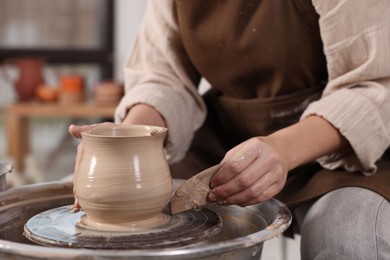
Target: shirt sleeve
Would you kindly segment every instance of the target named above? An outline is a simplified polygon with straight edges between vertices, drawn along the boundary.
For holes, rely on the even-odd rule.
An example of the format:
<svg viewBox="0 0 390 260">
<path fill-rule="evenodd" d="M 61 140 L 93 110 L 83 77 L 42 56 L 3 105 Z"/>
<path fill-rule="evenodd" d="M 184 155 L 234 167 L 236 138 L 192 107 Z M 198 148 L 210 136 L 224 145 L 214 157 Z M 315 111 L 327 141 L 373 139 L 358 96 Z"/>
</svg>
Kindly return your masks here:
<svg viewBox="0 0 390 260">
<path fill-rule="evenodd" d="M 360 171 L 366 175 L 374 174 L 376 170 L 376 162 L 390 145 L 390 4 L 390 0 L 366 0 L 362 1 L 350 0 L 334 0 L 330 1 L 312 0 L 314 6 L 320 17 L 319 21 L 329 77 L 328 83 L 320 100 L 311 104 L 303 114 L 302 119 L 313 114 L 323 117 L 336 127 L 346 137 L 350 144 L 349 148 L 343 151 L 325 156 L 318 160 L 324 168 L 332 169 L 343 167 L 350 171 Z"/>
<path fill-rule="evenodd" d="M 168 129 L 168 137 L 165 148 L 168 161 L 172 163 L 183 158 L 189 147 L 194 133 L 202 124 L 205 118 L 206 108 L 204 103 L 197 90 L 200 77 L 198 73 L 191 64 L 185 52 L 180 39 L 173 0 L 149 0 L 145 13 L 144 19 L 131 54 L 125 66 L 125 95 L 116 109 L 115 120 L 118 123 L 122 122 L 130 108 L 136 104 L 143 103 L 154 107 L 165 119 Z"/>
</svg>

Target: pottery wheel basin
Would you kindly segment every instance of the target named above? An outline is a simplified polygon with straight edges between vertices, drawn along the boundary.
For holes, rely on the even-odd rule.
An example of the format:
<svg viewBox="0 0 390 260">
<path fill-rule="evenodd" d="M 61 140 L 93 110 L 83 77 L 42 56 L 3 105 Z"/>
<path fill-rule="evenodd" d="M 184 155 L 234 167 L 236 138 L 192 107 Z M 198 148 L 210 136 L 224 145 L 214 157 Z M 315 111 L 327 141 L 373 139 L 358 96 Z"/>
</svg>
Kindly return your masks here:
<svg viewBox="0 0 390 260">
<path fill-rule="evenodd" d="M 146 249 L 121 249 L 117 250 L 49 247 L 39 245 L 31 242 L 23 236 L 23 229 L 26 222 L 35 215 L 48 210 L 73 203 L 72 183 L 61 181 L 23 186 L 0 192 L 0 259 L 136 259 L 256 259 L 260 259 L 264 241 L 268 240 L 281 234 L 291 224 L 291 214 L 285 205 L 274 199 L 264 203 L 247 207 L 211 205 L 207 207 L 223 219 L 223 226 L 220 232 L 216 235 L 201 242 L 184 246 L 159 249 L 150 248 Z M 174 186 L 179 186 L 183 181 L 174 179 Z"/>
<path fill-rule="evenodd" d="M 33 242 L 41 245 L 61 247 L 98 249 L 150 249 L 180 247 L 197 243 L 205 240 L 219 233 L 223 226 L 222 219 L 209 209 L 203 208 L 199 210 L 191 210 L 170 216 L 169 211 L 167 209 L 161 214 L 169 220 L 161 225 L 146 228 L 118 229 L 114 231 L 110 231 L 91 228 L 81 222 L 86 215 L 83 211 L 75 212 L 72 209 L 72 205 L 67 205 L 45 211 L 36 215 L 27 222 L 24 227 L 24 236 Z"/>
</svg>

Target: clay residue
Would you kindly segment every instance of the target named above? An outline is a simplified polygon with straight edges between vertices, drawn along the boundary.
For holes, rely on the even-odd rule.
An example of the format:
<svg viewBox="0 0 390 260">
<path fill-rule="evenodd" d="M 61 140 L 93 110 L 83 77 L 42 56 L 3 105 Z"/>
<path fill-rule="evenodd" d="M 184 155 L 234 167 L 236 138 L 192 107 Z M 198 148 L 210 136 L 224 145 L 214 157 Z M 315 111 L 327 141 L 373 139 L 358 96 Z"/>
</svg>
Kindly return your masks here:
<svg viewBox="0 0 390 260">
<path fill-rule="evenodd" d="M 79 227 L 84 228 L 89 230 L 102 231 L 125 232 L 134 232 L 146 230 L 155 228 L 164 225 L 169 222 L 171 217 L 164 213 L 162 213 L 152 218 L 143 220 L 126 222 L 114 223 L 105 223 L 93 221 L 94 220 L 90 221 L 86 215 L 82 216 L 79 221 L 76 225 Z"/>
</svg>

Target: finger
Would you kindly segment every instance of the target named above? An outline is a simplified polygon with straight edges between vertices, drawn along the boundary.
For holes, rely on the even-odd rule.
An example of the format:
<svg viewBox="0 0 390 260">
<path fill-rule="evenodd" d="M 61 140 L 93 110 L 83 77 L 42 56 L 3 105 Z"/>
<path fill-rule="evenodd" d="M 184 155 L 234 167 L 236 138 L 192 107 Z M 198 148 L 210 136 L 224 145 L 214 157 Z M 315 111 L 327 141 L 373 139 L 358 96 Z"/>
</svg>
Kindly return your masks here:
<svg viewBox="0 0 390 260">
<path fill-rule="evenodd" d="M 81 132 L 89 131 L 95 127 L 96 127 L 96 124 L 81 126 L 75 125 L 71 124 L 73 125 L 70 125 L 68 130 L 71 135 L 76 138 L 81 138 Z"/>
<path fill-rule="evenodd" d="M 240 173 L 240 168 L 241 168 L 237 161 L 228 161 L 223 163 L 221 167 L 217 172 L 212 178 L 210 181 L 210 187 L 213 188 L 222 185 L 226 183 L 232 179 Z"/>
<path fill-rule="evenodd" d="M 264 196 L 269 194 L 268 193 L 268 188 L 269 189 L 275 185 L 275 189 L 277 185 L 277 180 L 273 175 L 268 173 L 263 176 L 254 183 L 249 187 L 225 199 L 227 205 L 233 204 L 238 205 L 246 205 L 250 202 L 255 202 L 262 201 Z"/>
<path fill-rule="evenodd" d="M 75 213 L 79 211 L 80 211 L 81 208 L 76 197 L 75 196 L 74 203 L 72 208 L 72 212 Z"/>
<path fill-rule="evenodd" d="M 239 205 L 245 207 L 246 206 L 253 205 L 265 202 L 272 198 L 276 196 L 280 191 L 281 190 L 280 186 L 281 185 L 275 184 L 271 186 L 266 190 L 259 196 L 258 197 L 241 204 Z"/>
<path fill-rule="evenodd" d="M 74 169 L 73 180 L 73 192 L 75 199 L 75 201 L 74 206 L 80 208 L 80 207 L 78 204 L 78 202 L 75 190 L 76 179 L 77 177 L 78 171 L 82 157 L 83 151 L 83 143 L 80 143 L 77 148 L 77 152 L 76 157 Z"/>
<path fill-rule="evenodd" d="M 253 163 L 241 173 L 236 175 L 227 182 L 214 188 L 210 192 L 209 199 L 213 201 L 220 201 L 232 196 L 235 194 L 247 189 L 251 187 L 256 182 L 265 174 L 267 170 L 260 166 L 258 162 Z"/>
<path fill-rule="evenodd" d="M 80 126 L 71 124 L 68 129 L 69 133 L 76 138 L 81 138 L 81 133 L 84 132 L 89 131 L 98 126 L 107 125 L 115 125 L 114 123 L 110 122 L 103 122 L 105 123 L 87 125 Z"/>
<path fill-rule="evenodd" d="M 221 163 L 223 163 L 227 161 L 236 161 L 240 163 L 240 164 L 244 164 L 252 159 L 257 157 L 259 153 L 261 142 L 256 138 L 252 138 L 228 151 L 224 158 Z"/>
<path fill-rule="evenodd" d="M 222 161 L 222 166 L 220 170 L 214 175 L 210 182 L 210 186 L 213 188 L 226 183 L 243 171 L 257 159 L 259 154 L 259 148 L 257 143 L 247 142 L 242 145 L 243 146 L 235 147 L 239 149 L 230 150 L 226 157 Z"/>
</svg>

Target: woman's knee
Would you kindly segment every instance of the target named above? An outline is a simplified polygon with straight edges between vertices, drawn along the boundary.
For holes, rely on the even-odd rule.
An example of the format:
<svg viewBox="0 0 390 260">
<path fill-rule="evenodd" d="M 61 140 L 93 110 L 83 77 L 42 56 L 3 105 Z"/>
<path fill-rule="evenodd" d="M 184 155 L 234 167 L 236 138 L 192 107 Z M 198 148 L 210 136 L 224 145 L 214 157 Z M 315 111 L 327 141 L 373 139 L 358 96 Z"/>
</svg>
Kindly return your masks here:
<svg viewBox="0 0 390 260">
<path fill-rule="evenodd" d="M 303 221 L 301 229 L 302 240 L 301 245 L 302 259 L 383 259 L 380 254 L 389 254 L 390 230 L 378 232 L 378 227 L 389 224 L 385 223 L 385 216 L 389 219 L 390 215 L 389 202 L 376 193 L 365 189 L 364 188 L 344 188 L 333 191 L 325 195 L 316 202 L 307 213 Z"/>
</svg>

